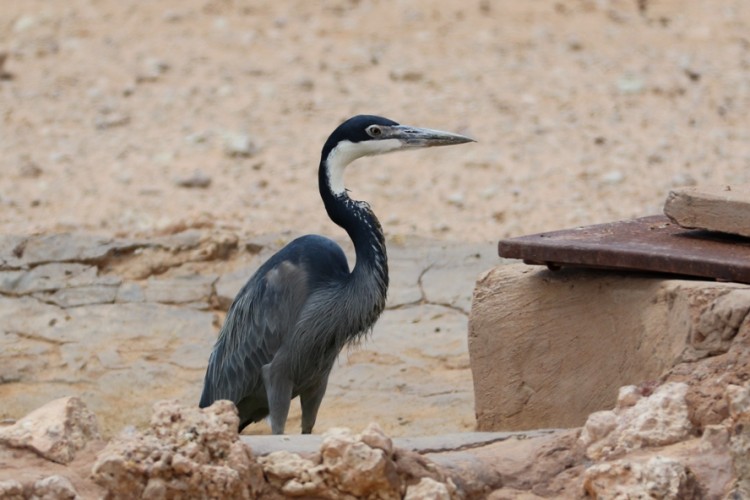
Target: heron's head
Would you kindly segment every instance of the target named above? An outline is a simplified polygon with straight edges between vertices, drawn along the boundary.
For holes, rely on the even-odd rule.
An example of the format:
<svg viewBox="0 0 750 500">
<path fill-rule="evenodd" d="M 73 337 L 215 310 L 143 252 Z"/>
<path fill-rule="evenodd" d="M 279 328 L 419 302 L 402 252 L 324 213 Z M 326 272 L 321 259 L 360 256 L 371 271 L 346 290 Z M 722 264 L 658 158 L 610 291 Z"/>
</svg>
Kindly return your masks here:
<svg viewBox="0 0 750 500">
<path fill-rule="evenodd" d="M 323 147 L 322 162 L 326 169 L 331 189 L 335 194 L 344 193 L 343 174 L 345 167 L 360 157 L 376 155 L 397 151 L 420 148 L 460 144 L 474 141 L 473 139 L 457 134 L 442 131 L 399 124 L 386 118 L 370 115 L 358 115 L 342 123 L 330 136 Z"/>
</svg>

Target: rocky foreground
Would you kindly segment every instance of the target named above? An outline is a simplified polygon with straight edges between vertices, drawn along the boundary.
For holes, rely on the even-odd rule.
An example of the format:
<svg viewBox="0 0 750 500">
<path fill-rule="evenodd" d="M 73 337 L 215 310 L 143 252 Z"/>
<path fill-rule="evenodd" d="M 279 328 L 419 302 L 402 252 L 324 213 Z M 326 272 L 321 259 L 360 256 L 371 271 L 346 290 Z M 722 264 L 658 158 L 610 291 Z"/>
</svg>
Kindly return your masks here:
<svg viewBox="0 0 750 500">
<path fill-rule="evenodd" d="M 422 454 L 399 446 L 374 423 L 358 434 L 342 427 L 325 432 L 316 451 L 289 451 L 307 442 L 307 436 L 275 437 L 269 448 L 268 437 L 239 437 L 237 412 L 232 404 L 223 400 L 204 410 L 165 401 L 155 405 L 149 426 L 142 432 L 129 427 L 109 442 L 101 440 L 96 418 L 77 397 L 56 400 L 0 431 L 0 499 L 62 498 L 281 498 L 372 499 L 525 498 L 656 498 L 665 499 L 747 498 L 750 439 L 750 388 L 728 384 L 725 391 L 726 419 L 705 428 L 702 437 L 696 436 L 689 417 L 686 383 L 670 382 L 655 388 L 651 394 L 633 386 L 621 389 L 616 409 L 592 414 L 583 429 L 489 434 L 460 442 L 436 436 L 420 444 Z M 258 440 L 261 453 L 254 453 L 254 440 Z"/>
</svg>

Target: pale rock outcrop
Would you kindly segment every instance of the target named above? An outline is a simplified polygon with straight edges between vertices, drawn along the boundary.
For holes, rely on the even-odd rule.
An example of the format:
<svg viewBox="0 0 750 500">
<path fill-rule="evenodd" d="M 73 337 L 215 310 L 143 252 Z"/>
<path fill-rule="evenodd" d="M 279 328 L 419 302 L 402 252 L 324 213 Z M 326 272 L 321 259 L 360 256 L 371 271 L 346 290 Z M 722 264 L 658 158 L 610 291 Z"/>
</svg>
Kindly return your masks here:
<svg viewBox="0 0 750 500">
<path fill-rule="evenodd" d="M 142 432 L 130 431 L 113 440 L 99 455 L 92 471 L 94 481 L 105 489 L 109 499 L 150 498 L 173 498 L 178 495 L 187 498 L 255 498 L 264 486 L 262 471 L 253 458 L 250 449 L 240 441 L 237 432 L 239 421 L 235 407 L 230 401 L 219 401 L 207 409 L 181 407 L 172 401 L 156 403 L 149 430 Z"/>
<path fill-rule="evenodd" d="M 325 488 L 324 480 L 314 461 L 304 458 L 297 454 L 282 450 L 271 453 L 258 459 L 270 483 L 281 491 L 284 495 L 293 496 L 320 495 Z"/>
<path fill-rule="evenodd" d="M 76 500 L 80 498 L 74 487 L 68 478 L 58 475 L 53 475 L 40 479 L 34 483 L 30 498 L 34 500 Z"/>
<path fill-rule="evenodd" d="M 546 497 L 539 496 L 531 492 L 518 490 L 514 488 L 502 488 L 492 492 L 492 493 L 487 496 L 487 500 L 541 500 Z"/>
<path fill-rule="evenodd" d="M 683 383 L 667 383 L 657 387 L 650 396 L 639 395 L 637 388 L 630 386 L 621 388 L 615 409 L 592 413 L 583 427 L 579 441 L 589 458 L 597 460 L 618 456 L 636 449 L 652 446 L 661 446 L 674 443 L 688 436 L 692 428 L 688 415 L 686 396 L 688 386 Z"/>
<path fill-rule="evenodd" d="M 730 448 L 736 480 L 731 493 L 727 498 L 750 498 L 750 386 L 728 385 L 726 392 L 730 416 L 729 420 Z"/>
<path fill-rule="evenodd" d="M 708 356 L 714 356 L 728 351 L 732 344 L 750 310 L 750 290 L 744 289 L 735 289 L 728 291 L 707 304 L 701 311 L 697 319 L 689 330 L 689 346 L 683 354 L 683 360 L 699 359 Z"/>
<path fill-rule="evenodd" d="M 699 487 L 692 472 L 686 467 L 677 461 L 656 455 L 643 461 L 633 460 L 621 460 L 596 464 L 587 469 L 583 476 L 583 488 L 586 494 L 591 498 L 599 500 L 612 499 L 623 500 L 645 498 L 657 498 L 665 500 L 699 500 L 703 498 Z"/>
<path fill-rule="evenodd" d="M 16 480 L 7 480 L 3 481 L 0 481 L 0 498 L 7 500 L 24 500 L 24 487 L 22 483 Z"/>
<path fill-rule="evenodd" d="M 73 485 L 69 479 L 60 475 L 51 475 L 30 483 L 25 483 L 15 480 L 8 480 L 0 481 L 0 499 L 7 500 L 78 500 L 81 498 Z"/>
<path fill-rule="evenodd" d="M 418 455 L 393 448 L 391 440 L 376 424 L 370 424 L 361 434 L 355 434 L 346 428 L 333 428 L 325 434 L 319 453 L 309 458 L 285 451 L 278 451 L 258 459 L 270 483 L 285 495 L 295 497 L 316 497 L 330 499 L 400 499 L 405 493 L 410 498 L 450 498 L 456 491 L 452 482 L 433 464 Z"/>
<path fill-rule="evenodd" d="M 447 485 L 439 482 L 427 477 L 423 477 L 416 485 L 408 486 L 403 500 L 423 500 L 427 499 L 436 500 L 451 500 L 451 494 Z"/>
<path fill-rule="evenodd" d="M 337 490 L 348 493 L 359 498 L 399 498 L 399 480 L 392 458 L 392 454 L 377 446 L 371 446 L 367 442 L 383 442 L 386 438 L 378 427 L 370 425 L 362 434 L 378 434 L 374 439 L 363 439 L 362 435 L 356 436 L 348 429 L 338 428 L 327 432 L 321 447 L 321 464 Z"/>
<path fill-rule="evenodd" d="M 0 429 L 0 444 L 11 447 L 28 449 L 48 460 L 62 464 L 70 463 L 75 457 L 76 452 L 81 449 L 91 440 L 99 438 L 99 431 L 96 417 L 78 397 L 65 397 L 53 401 L 37 409 L 10 426 Z"/>
</svg>

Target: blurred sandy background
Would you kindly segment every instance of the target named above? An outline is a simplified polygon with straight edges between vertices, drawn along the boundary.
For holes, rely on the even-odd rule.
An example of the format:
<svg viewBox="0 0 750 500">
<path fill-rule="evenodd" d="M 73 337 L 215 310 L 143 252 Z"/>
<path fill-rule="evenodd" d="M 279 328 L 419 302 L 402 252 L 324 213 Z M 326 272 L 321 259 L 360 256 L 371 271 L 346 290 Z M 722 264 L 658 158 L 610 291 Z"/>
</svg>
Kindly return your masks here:
<svg viewBox="0 0 750 500">
<path fill-rule="evenodd" d="M 107 234 L 151 234 L 194 226 L 228 227 L 244 235 L 282 231 L 344 234 L 327 220 L 317 193 L 316 174 L 321 143 L 339 122 L 356 113 L 382 114 L 399 122 L 466 133 L 480 141 L 475 145 L 415 152 L 359 161 L 346 178 L 353 197 L 370 201 L 389 235 L 418 235 L 446 240 L 491 242 L 501 237 L 659 212 L 670 187 L 698 183 L 744 183 L 750 175 L 750 3 L 740 0 L 705 1 L 641 0 L 481 1 L 291 1 L 169 0 L 153 2 L 110 0 L 4 0 L 0 12 L 0 50 L 7 54 L 0 86 L 0 231 L 21 234 L 75 229 Z"/>
</svg>

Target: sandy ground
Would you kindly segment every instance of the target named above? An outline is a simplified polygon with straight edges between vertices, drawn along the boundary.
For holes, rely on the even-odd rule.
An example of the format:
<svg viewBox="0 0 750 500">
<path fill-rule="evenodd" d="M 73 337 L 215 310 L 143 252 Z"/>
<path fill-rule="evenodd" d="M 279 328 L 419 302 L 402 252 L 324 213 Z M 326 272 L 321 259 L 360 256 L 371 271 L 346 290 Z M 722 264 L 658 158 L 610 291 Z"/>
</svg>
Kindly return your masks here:
<svg viewBox="0 0 750 500">
<path fill-rule="evenodd" d="M 413 125 L 450 130 L 477 138 L 477 143 L 360 160 L 348 171 L 347 182 L 354 198 L 370 201 L 392 242 L 414 236 L 451 242 L 484 242 L 491 253 L 498 238 L 659 213 L 671 187 L 694 184 L 742 184 L 750 179 L 750 2 L 743 0 L 686 1 L 666 0 L 622 0 L 496 1 L 422 0 L 309 2 L 301 1 L 164 0 L 157 2 L 109 0 L 3 0 L 0 10 L 0 53 L 8 57 L 0 70 L 0 232 L 15 234 L 77 230 L 130 237 L 168 233 L 189 227 L 228 229 L 243 238 L 286 231 L 293 235 L 312 231 L 341 239 L 346 235 L 326 218 L 316 189 L 320 146 L 334 127 L 351 115 L 371 112 Z"/>
<path fill-rule="evenodd" d="M 591 0 L 543 2 L 429 0 L 308 2 L 296 1 L 167 0 L 153 3 L 109 0 L 5 0 L 0 11 L 0 50 L 8 54 L 0 89 L 0 232 L 23 233 L 78 229 L 117 234 L 148 234 L 182 226 L 215 225 L 247 234 L 275 232 L 342 234 L 326 218 L 316 191 L 316 171 L 321 143 L 338 123 L 352 114 L 375 113 L 406 123 L 470 134 L 479 143 L 361 160 L 346 177 L 353 197 L 370 201 L 389 235 L 417 235 L 455 241 L 493 241 L 500 237 L 657 213 L 670 187 L 696 183 L 746 183 L 750 174 L 750 3 L 741 0 L 701 1 L 643 0 L 640 12 L 636 0 Z M 211 182 L 207 188 L 185 188 L 179 182 L 194 180 Z M 226 148 L 234 142 L 247 156 L 232 156 Z"/>
</svg>

